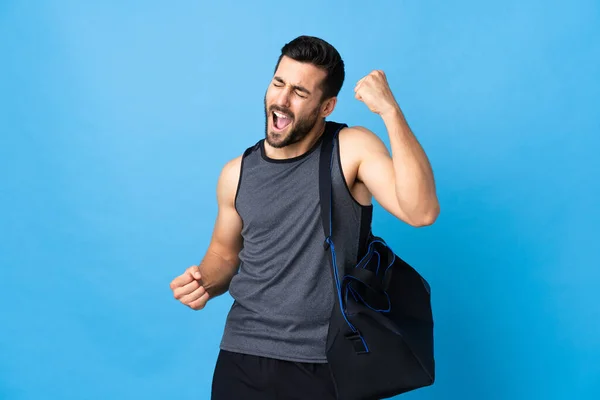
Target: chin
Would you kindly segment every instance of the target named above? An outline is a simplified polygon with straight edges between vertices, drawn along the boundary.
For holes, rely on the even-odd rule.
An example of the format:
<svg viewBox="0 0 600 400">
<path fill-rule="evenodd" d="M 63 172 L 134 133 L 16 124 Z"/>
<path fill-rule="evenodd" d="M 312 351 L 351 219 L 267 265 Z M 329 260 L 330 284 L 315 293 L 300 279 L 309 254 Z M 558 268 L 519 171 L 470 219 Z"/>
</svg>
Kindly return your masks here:
<svg viewBox="0 0 600 400">
<path fill-rule="evenodd" d="M 276 148 L 280 148 L 285 147 L 286 143 L 286 136 L 281 132 L 275 132 L 271 130 L 270 130 L 266 138 L 266 140 L 270 146 Z"/>
<path fill-rule="evenodd" d="M 292 125 L 292 124 L 283 129 L 279 131 L 274 128 L 274 126 L 268 126 L 268 134 L 266 135 L 266 139 L 269 145 L 275 148 L 281 148 L 289 145 L 288 141 L 291 133 Z"/>
</svg>

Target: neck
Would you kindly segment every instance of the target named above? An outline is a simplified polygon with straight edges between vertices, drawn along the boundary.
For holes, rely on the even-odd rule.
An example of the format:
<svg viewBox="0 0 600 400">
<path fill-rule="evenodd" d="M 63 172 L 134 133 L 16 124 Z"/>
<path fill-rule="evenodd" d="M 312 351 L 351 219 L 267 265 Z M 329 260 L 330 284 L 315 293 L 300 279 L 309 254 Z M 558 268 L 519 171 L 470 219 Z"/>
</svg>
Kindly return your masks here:
<svg viewBox="0 0 600 400">
<path fill-rule="evenodd" d="M 324 132 L 325 126 L 325 119 L 316 124 L 313 128 L 304 138 L 297 142 L 283 148 L 275 148 L 269 145 L 265 139 L 264 144 L 265 154 L 270 158 L 275 159 L 287 159 L 297 157 L 302 155 L 309 151 L 315 144 L 317 142 Z"/>
</svg>

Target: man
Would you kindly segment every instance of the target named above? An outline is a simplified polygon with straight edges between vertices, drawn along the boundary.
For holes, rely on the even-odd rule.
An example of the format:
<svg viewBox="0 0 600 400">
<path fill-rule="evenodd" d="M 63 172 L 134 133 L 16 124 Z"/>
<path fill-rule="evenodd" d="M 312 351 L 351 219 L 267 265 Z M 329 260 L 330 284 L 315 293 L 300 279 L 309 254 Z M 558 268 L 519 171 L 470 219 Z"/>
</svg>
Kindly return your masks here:
<svg viewBox="0 0 600 400">
<path fill-rule="evenodd" d="M 170 283 L 175 299 L 195 310 L 203 309 L 210 299 L 229 291 L 235 301 L 228 316 L 213 379 L 212 399 L 334 399 L 335 392 L 325 355 L 328 322 L 334 302 L 331 267 L 323 247 L 324 235 L 320 217 L 318 182 L 319 149 L 323 135 L 330 134 L 330 123 L 325 120 L 334 110 L 344 79 L 344 63 L 335 48 L 319 38 L 300 36 L 284 46 L 265 96 L 266 131 L 265 138 L 225 165 L 219 177 L 217 189 L 218 213 L 209 247 L 201 264 L 189 268 Z M 335 138 L 332 169 L 333 199 L 337 217 L 334 222 L 338 262 L 356 263 L 371 223 L 372 198 L 398 219 L 415 227 L 428 226 L 436 220 L 439 210 L 432 170 L 424 152 L 409 128 L 382 71 L 374 71 L 356 83 L 354 96 L 383 119 L 388 132 L 392 154 L 375 134 L 363 127 L 344 127 Z"/>
</svg>

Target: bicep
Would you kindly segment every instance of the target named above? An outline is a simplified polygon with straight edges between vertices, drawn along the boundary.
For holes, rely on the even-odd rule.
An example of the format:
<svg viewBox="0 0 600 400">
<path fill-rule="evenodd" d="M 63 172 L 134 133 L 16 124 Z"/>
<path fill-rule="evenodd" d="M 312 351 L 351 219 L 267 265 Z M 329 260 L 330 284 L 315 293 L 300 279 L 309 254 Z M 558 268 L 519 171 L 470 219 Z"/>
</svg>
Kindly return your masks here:
<svg viewBox="0 0 600 400">
<path fill-rule="evenodd" d="M 407 223 L 410 223 L 407 216 L 403 211 L 399 204 L 396 193 L 395 174 L 393 162 L 390 153 L 382 140 L 373 133 L 363 128 L 361 128 L 362 134 L 356 138 L 354 146 L 359 160 L 358 164 L 357 179 L 365 185 L 374 198 L 384 209 L 397 218 Z"/>
</svg>

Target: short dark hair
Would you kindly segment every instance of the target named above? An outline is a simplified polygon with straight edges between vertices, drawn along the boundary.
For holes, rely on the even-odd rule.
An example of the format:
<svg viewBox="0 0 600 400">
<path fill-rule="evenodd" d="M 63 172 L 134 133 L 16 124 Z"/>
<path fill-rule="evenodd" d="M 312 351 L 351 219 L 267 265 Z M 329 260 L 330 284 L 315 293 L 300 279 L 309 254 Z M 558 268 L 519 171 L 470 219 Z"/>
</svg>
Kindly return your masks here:
<svg viewBox="0 0 600 400">
<path fill-rule="evenodd" d="M 286 56 L 296 61 L 309 63 L 324 70 L 327 74 L 322 85 L 323 94 L 322 99 L 326 99 L 337 96 L 344 82 L 345 74 L 344 63 L 338 51 L 330 44 L 324 40 L 316 37 L 303 35 L 296 38 L 283 46 L 275 70 L 276 71 L 283 57 Z"/>
</svg>

